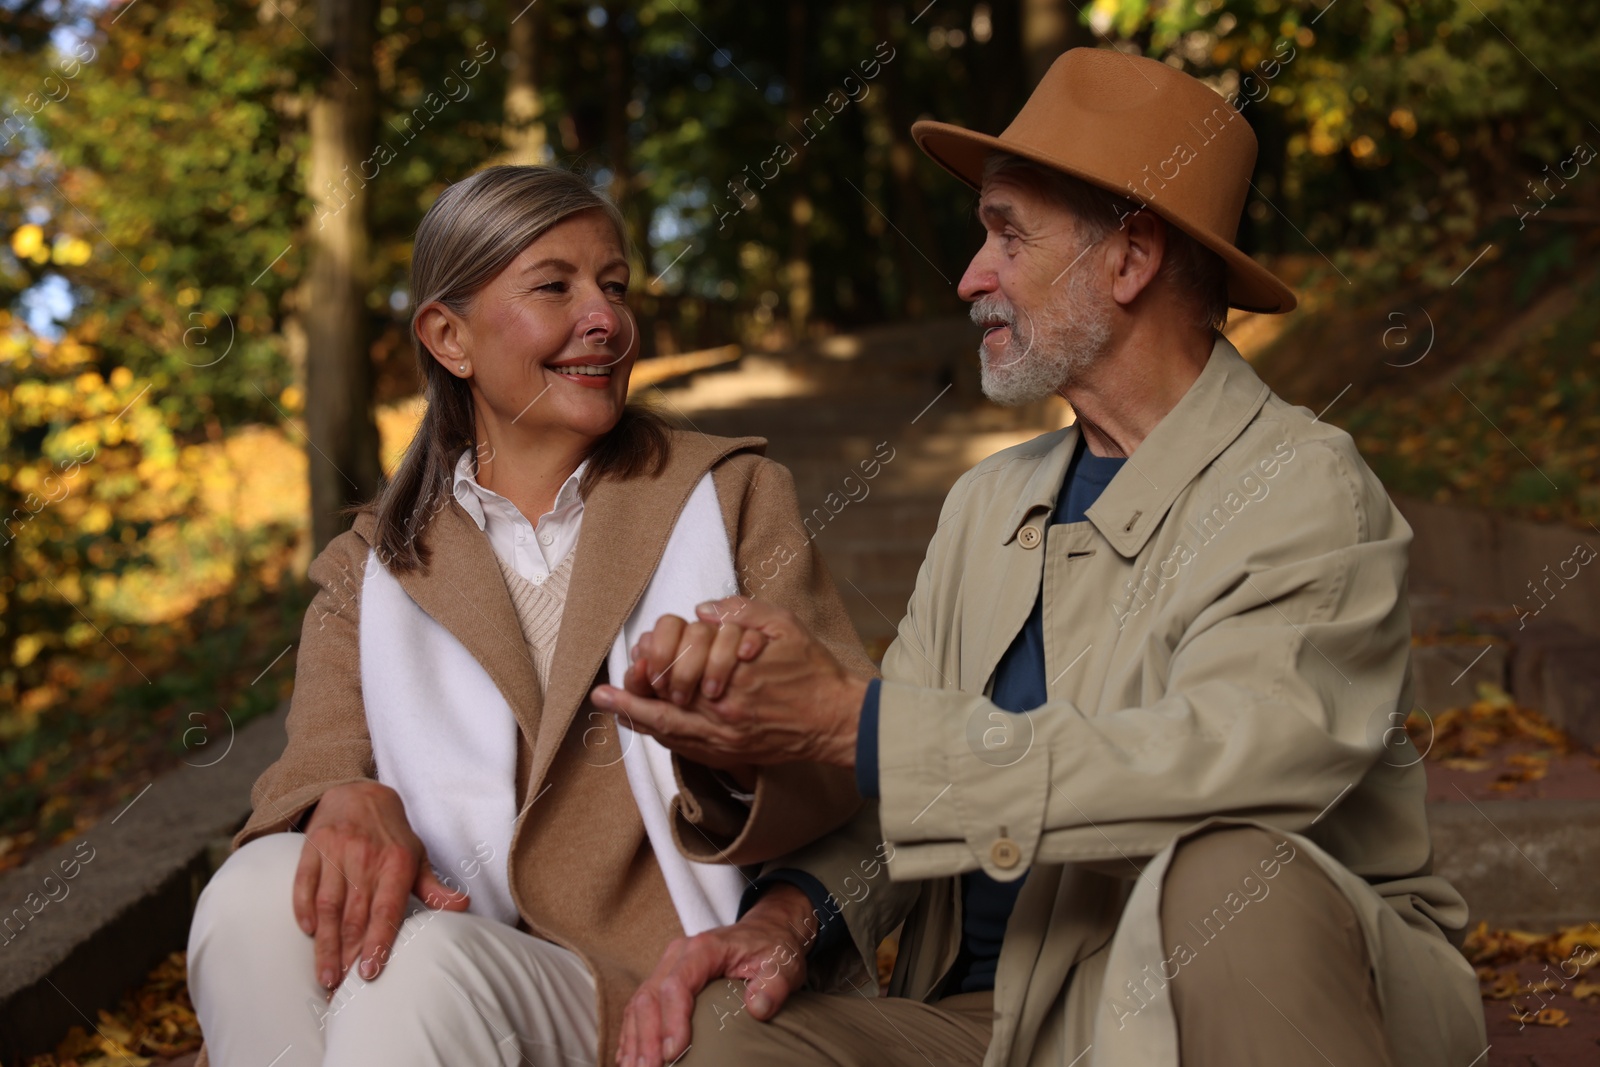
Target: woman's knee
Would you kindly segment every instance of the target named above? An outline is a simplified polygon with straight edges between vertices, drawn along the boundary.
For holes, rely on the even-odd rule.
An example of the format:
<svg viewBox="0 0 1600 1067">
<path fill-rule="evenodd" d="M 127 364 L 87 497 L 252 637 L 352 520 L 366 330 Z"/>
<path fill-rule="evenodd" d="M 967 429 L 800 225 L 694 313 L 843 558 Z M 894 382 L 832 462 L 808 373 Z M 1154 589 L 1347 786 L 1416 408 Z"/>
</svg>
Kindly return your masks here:
<svg viewBox="0 0 1600 1067">
<path fill-rule="evenodd" d="M 258 923 L 269 914 L 291 912 L 293 880 L 305 839 L 303 835 L 285 832 L 265 835 L 242 846 L 228 857 L 211 878 L 197 900 L 194 919 L 194 927 L 241 921 Z"/>
<path fill-rule="evenodd" d="M 502 951 L 493 921 L 466 914 L 427 909 L 414 896 L 410 902 L 412 909 L 399 926 L 392 948 L 382 954 L 383 967 L 373 979 L 363 980 L 353 968 L 330 1001 L 322 1022 L 328 1034 L 327 1064 L 370 1062 L 374 1040 L 423 1051 L 447 1037 L 494 1046 L 505 1040 L 525 1045 L 538 1039 L 516 1020 L 540 1014 L 533 1003 L 542 996 L 543 985 L 530 962 Z M 397 1052 L 385 1062 L 403 1062 Z"/>
<path fill-rule="evenodd" d="M 493 955 L 483 951 L 484 932 L 465 914 L 428 909 L 413 896 L 390 946 L 377 954 L 382 966 L 376 977 L 365 981 L 353 967 L 333 999 L 338 1007 L 360 1000 L 364 1007 L 380 1010 L 375 1001 L 382 1001 L 381 1011 L 384 1016 L 438 1010 L 442 1005 L 448 1013 L 471 1005 L 454 1003 L 460 999 L 450 993 L 452 984 L 458 990 L 482 977 L 480 970 L 493 963 Z"/>
</svg>

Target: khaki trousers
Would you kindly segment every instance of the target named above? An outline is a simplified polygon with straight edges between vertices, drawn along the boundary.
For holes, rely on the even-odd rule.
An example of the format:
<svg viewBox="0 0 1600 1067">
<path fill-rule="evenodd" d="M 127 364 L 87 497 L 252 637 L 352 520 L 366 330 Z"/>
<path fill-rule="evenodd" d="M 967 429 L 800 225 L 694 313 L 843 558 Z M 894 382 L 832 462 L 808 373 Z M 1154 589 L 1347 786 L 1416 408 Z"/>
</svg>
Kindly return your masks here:
<svg viewBox="0 0 1600 1067">
<path fill-rule="evenodd" d="M 1274 857 L 1275 839 L 1258 828 L 1221 826 L 1179 844 L 1162 886 L 1163 945 L 1182 940 L 1198 947 L 1171 981 L 1182 1067 L 1276 1067 L 1327 1062 L 1342 1067 L 1392 1067 L 1377 1000 L 1373 971 L 1355 913 L 1338 888 L 1311 861 L 1283 863 L 1268 896 L 1252 902 L 1218 935 L 1203 944 L 1195 932 L 1263 861 Z M 740 994 L 718 981 L 701 994 L 696 1007 L 691 1046 L 680 1067 L 760 1064 L 853 1067 L 925 1067 L 929 1064 L 982 1064 L 992 1027 L 992 994 L 966 994 L 926 1004 L 903 998 L 842 994 L 797 993 L 774 1019 L 763 1024 L 740 1010 Z M 1048 1062 L 1066 1064 L 1074 1057 L 1039 1051 Z"/>
<path fill-rule="evenodd" d="M 292 881 L 306 837 L 297 833 L 273 833 L 246 844 L 228 858 L 200 895 L 191 927 L 188 958 L 189 990 L 203 1031 L 209 1063 L 217 1067 L 303 1067 L 318 1065 L 451 1065 L 535 1064 L 539 1067 L 593 1067 L 596 1056 L 595 985 L 585 965 L 570 951 L 498 921 L 471 914 L 431 910 L 413 895 L 385 969 L 369 983 L 353 967 L 331 997 L 315 980 L 313 942 L 297 925 L 292 910 Z"/>
</svg>

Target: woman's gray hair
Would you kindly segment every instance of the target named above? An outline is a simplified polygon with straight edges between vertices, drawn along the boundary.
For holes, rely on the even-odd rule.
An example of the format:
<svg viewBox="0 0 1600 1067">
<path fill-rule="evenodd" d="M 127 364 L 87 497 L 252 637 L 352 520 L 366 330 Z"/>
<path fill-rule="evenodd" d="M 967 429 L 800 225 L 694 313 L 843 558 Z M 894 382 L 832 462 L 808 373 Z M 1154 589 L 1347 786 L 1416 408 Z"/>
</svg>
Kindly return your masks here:
<svg viewBox="0 0 1600 1067">
<path fill-rule="evenodd" d="M 435 300 L 465 316 L 473 298 L 532 242 L 561 221 L 585 211 L 600 210 L 612 224 L 626 249 L 628 240 L 626 224 L 617 206 L 579 174 L 556 167 L 504 165 L 489 167 L 447 187 L 426 214 L 414 239 L 411 273 L 413 304 L 412 339 L 419 348 L 423 343 L 414 330 L 419 312 Z"/>
<path fill-rule="evenodd" d="M 984 163 L 983 181 L 1002 174 L 1026 182 L 1046 194 L 1076 217 L 1089 244 L 1094 244 L 1121 226 L 1124 219 L 1142 209 L 1142 204 L 1042 164 L 1005 152 L 991 152 Z M 1195 306 L 1198 322 L 1205 327 L 1220 329 L 1226 322 L 1229 309 L 1225 261 L 1217 254 L 1169 222 L 1164 258 L 1160 271 Z"/>
<path fill-rule="evenodd" d="M 426 407 L 422 421 L 396 472 L 372 504 L 347 509 L 377 508 L 377 554 L 390 571 L 407 571 L 428 564 L 428 550 L 417 540 L 430 519 L 451 500 L 455 465 L 464 449 L 476 447 L 476 426 L 469 382 L 449 372 L 430 351 L 415 328 L 421 311 L 434 301 L 465 317 L 478 294 L 530 244 L 558 224 L 583 212 L 600 211 L 613 226 L 624 249 L 629 247 L 626 224 L 616 205 L 578 173 L 551 166 L 502 165 L 489 167 L 447 187 L 424 216 L 414 238 L 411 272 L 412 313 L 409 330 L 424 384 Z M 665 460 L 668 430 L 657 415 L 629 405 L 616 426 L 602 438 L 592 453 L 579 490 L 585 494 L 604 475 L 627 477 L 647 469 L 658 469 Z"/>
</svg>

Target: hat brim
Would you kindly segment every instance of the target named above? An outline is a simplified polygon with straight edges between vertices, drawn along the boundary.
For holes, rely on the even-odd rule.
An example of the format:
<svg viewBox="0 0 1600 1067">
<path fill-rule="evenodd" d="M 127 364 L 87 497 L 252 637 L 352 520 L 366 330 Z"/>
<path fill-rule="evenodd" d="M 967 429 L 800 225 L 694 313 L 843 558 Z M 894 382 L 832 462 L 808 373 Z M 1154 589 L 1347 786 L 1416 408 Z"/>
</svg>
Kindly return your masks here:
<svg viewBox="0 0 1600 1067">
<path fill-rule="evenodd" d="M 1275 275 L 1222 237 L 1172 218 L 1155 205 L 1145 203 L 1112 180 L 1021 145 L 945 123 L 921 119 L 911 126 L 912 139 L 932 160 L 973 189 L 981 189 L 983 167 L 990 152 L 999 151 L 1023 157 L 1140 203 L 1219 255 L 1225 262 L 1229 305 L 1249 312 L 1282 313 L 1294 310 L 1298 301 L 1293 291 Z"/>
</svg>

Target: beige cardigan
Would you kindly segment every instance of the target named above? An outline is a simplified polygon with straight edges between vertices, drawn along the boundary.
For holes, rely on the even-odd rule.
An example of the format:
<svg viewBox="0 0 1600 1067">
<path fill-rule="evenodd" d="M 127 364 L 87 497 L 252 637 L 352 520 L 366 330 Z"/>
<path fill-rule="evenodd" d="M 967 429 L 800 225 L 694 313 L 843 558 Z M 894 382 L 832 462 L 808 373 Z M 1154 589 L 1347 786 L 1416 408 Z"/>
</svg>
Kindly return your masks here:
<svg viewBox="0 0 1600 1067">
<path fill-rule="evenodd" d="M 506 584 L 486 536 L 453 498 L 430 519 L 421 536 L 431 553 L 429 567 L 398 577 L 411 598 L 472 651 L 509 702 L 520 725 L 517 767 L 519 816 L 511 837 L 510 878 L 523 929 L 565 946 L 584 959 L 599 983 L 599 1064 L 612 1062 L 623 1005 L 681 929 L 620 762 L 585 759 L 599 728 L 615 746 L 615 720 L 589 703 L 588 693 L 604 676 L 607 651 L 645 590 L 682 506 L 705 471 L 712 471 L 741 582 L 759 583 L 759 596 L 789 608 L 854 671 L 873 671 L 833 585 L 801 523 L 792 478 L 785 467 L 764 458 L 765 440 L 673 432 L 668 461 L 660 475 L 597 482 L 587 499 L 548 697 L 544 699 Z M 284 755 L 261 775 L 252 792 L 254 812 L 232 845 L 291 828 L 334 785 L 376 778 L 360 687 L 359 639 L 360 586 L 376 522 L 370 508 L 316 557 L 308 572 L 318 588 L 303 625 Z M 707 782 L 705 768 L 679 762 L 679 780 L 697 788 L 701 801 L 679 806 L 678 831 L 729 846 L 737 863 L 755 863 L 783 854 L 845 822 L 861 805 L 851 772 L 811 765 L 763 769 L 748 813 Z M 553 868 L 563 871 L 561 879 L 537 877 Z"/>
</svg>

